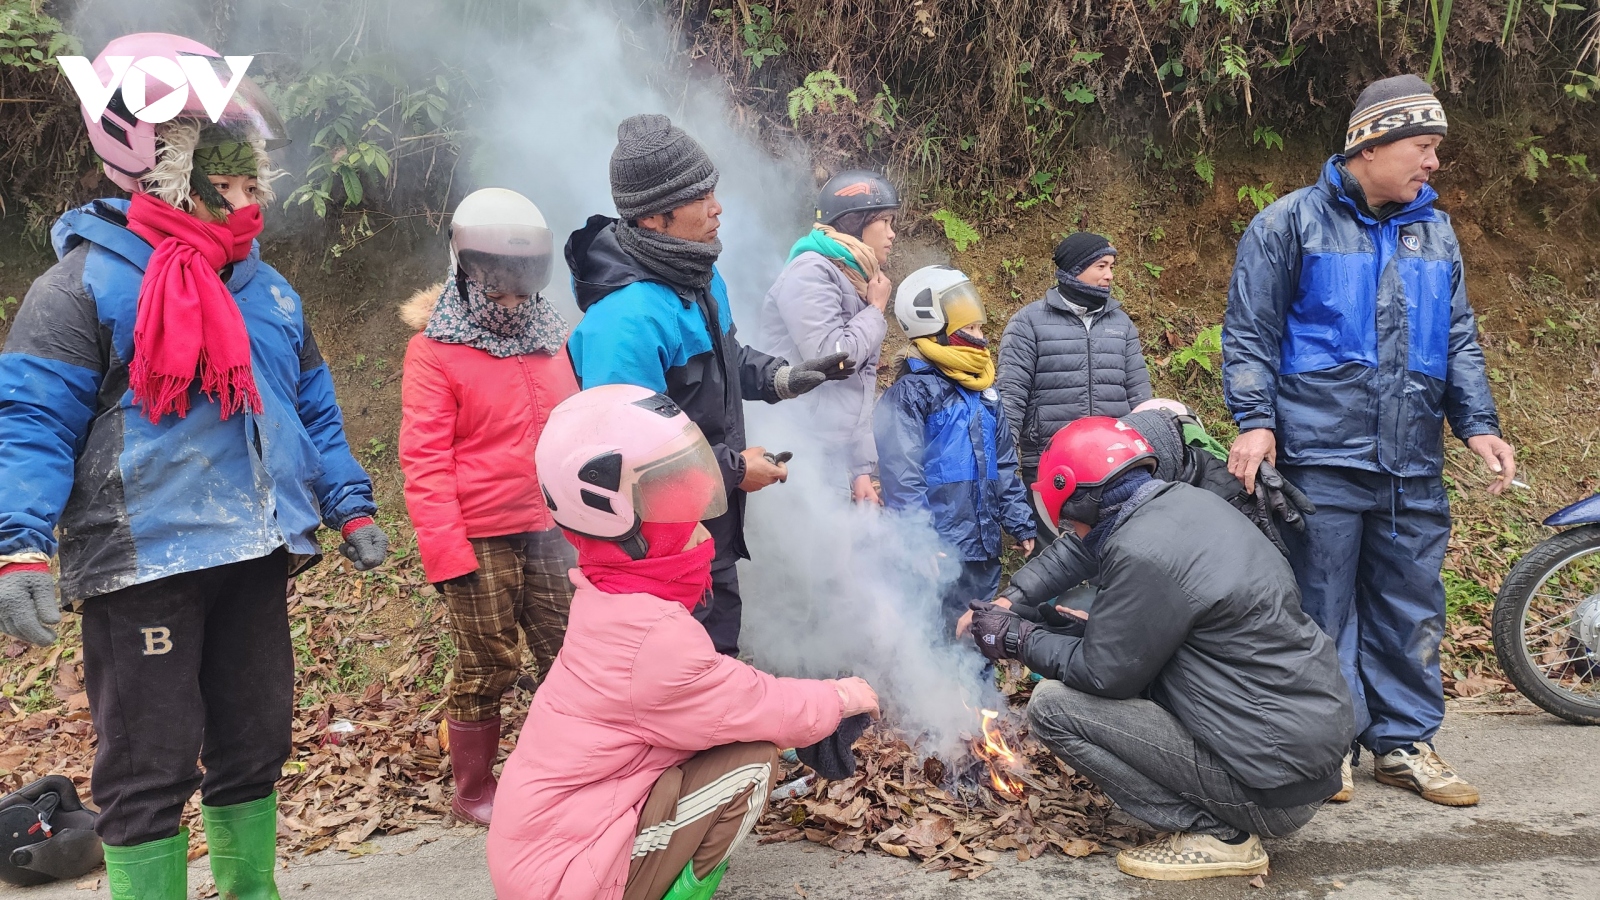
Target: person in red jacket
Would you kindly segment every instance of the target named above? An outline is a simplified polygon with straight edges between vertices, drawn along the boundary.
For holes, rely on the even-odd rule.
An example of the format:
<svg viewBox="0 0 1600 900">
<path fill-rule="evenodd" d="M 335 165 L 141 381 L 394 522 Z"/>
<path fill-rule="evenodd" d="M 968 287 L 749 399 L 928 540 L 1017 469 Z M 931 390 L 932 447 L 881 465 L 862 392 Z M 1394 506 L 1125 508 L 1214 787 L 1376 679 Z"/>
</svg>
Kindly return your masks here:
<svg viewBox="0 0 1600 900">
<path fill-rule="evenodd" d="M 469 195 L 458 205 L 451 227 L 451 275 L 447 283 L 417 293 L 402 309 L 402 319 L 420 331 L 408 344 L 404 368 L 400 459 L 406 482 L 405 494 L 426 576 L 445 596 L 458 655 L 446 703 L 448 745 L 456 787 L 451 810 L 458 819 L 488 825 L 497 785 L 493 772 L 501 732 L 500 699 L 521 675 L 520 628 L 534 657 L 538 678 L 549 671 L 563 640 L 572 592 L 566 573 L 577 562 L 544 503 L 533 453 L 551 409 L 578 389 L 565 346 L 567 323 L 539 294 L 549 281 L 552 237 L 534 203 L 514 191 L 490 187 Z"/>
</svg>

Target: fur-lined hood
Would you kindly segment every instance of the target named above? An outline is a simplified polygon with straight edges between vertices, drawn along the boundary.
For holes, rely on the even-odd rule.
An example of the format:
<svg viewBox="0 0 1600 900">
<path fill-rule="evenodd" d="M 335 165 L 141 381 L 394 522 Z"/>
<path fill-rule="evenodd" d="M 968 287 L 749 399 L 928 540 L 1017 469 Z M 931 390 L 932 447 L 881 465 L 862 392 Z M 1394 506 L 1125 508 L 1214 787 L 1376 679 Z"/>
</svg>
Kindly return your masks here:
<svg viewBox="0 0 1600 900">
<path fill-rule="evenodd" d="M 399 306 L 399 316 L 407 326 L 418 332 L 425 330 L 445 286 L 444 281 L 420 289 Z"/>
</svg>

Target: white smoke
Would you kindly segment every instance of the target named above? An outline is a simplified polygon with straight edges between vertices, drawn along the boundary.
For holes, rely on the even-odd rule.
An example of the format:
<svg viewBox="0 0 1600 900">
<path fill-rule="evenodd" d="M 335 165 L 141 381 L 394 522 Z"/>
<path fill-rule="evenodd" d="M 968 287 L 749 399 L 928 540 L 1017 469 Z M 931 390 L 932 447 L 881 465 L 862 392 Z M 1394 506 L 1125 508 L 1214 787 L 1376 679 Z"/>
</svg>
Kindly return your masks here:
<svg viewBox="0 0 1600 900">
<path fill-rule="evenodd" d="M 722 85 L 690 73 L 687 57 L 660 20 L 594 0 L 534 0 L 521 8 L 541 25 L 517 37 L 475 29 L 440 15 L 455 4 L 421 3 L 349 4 L 350 18 L 332 22 L 305 21 L 308 15 L 331 7 L 316 0 L 235 0 L 220 7 L 200 0 L 85 0 L 71 22 L 91 55 L 117 34 L 143 30 L 168 30 L 212 42 L 224 53 L 271 54 L 276 47 L 300 45 L 309 29 L 326 28 L 355 41 L 382 16 L 390 51 L 414 68 L 471 71 L 482 93 L 469 118 L 475 134 L 471 158 L 456 174 L 455 197 L 482 186 L 518 189 L 539 204 L 559 242 L 593 214 L 615 215 L 606 173 L 619 122 L 636 113 L 665 113 L 702 143 L 720 169 L 723 254 L 720 263 L 743 341 L 755 341 L 761 299 L 786 262 L 789 248 L 808 226 L 816 187 L 803 148 L 790 142 L 774 152 L 741 122 Z M 828 451 L 805 426 L 802 404 L 747 404 L 751 443 L 796 453 L 789 481 L 751 496 L 748 541 L 755 560 L 740 566 L 745 606 L 743 648 L 762 668 L 779 674 L 816 677 L 857 674 L 875 685 L 889 713 L 910 732 L 929 734 L 933 748 L 953 749 L 959 733 L 976 725 L 975 706 L 992 700 L 993 687 L 983 685 L 981 657 L 943 633 L 935 561 L 941 547 L 931 528 L 850 504 L 842 469 L 822 463 Z M 564 260 L 558 257 L 549 295 L 571 322 L 578 321 Z"/>
</svg>

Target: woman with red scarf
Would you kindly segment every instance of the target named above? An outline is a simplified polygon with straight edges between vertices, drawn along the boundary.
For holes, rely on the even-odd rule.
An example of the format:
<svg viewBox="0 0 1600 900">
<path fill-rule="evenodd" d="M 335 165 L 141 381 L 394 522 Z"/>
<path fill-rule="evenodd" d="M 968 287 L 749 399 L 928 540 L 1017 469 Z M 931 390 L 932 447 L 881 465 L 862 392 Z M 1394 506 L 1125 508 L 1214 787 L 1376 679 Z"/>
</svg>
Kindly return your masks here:
<svg viewBox="0 0 1600 900">
<path fill-rule="evenodd" d="M 778 679 L 717 651 L 693 615 L 703 607 L 712 583 L 713 541 L 701 521 L 722 513 L 728 500 L 717 458 L 697 426 L 667 397 L 635 385 L 607 385 L 578 393 L 551 412 L 535 456 L 548 508 L 579 553 L 568 627 L 562 649 L 534 700 L 515 750 L 503 769 L 487 846 L 491 876 L 500 900 L 704 900 L 716 890 L 735 844 L 754 827 L 769 797 L 779 746 L 811 746 L 834 734 L 844 717 L 878 713 L 877 697 L 863 679 Z"/>
<path fill-rule="evenodd" d="M 0 352 L 0 470 L 13 475 L 0 481 L 0 630 L 31 642 L 50 643 L 63 606 L 80 613 L 87 695 L 98 741 L 91 785 L 114 900 L 182 900 L 186 895 L 188 836 L 182 809 L 197 788 L 217 891 L 224 897 L 275 898 L 276 780 L 291 751 L 294 671 L 285 595 L 290 576 L 319 559 L 318 526 L 342 532 L 341 552 L 362 570 L 382 563 L 388 542 L 375 523 L 371 481 L 349 451 L 331 380 L 293 288 L 260 258 L 261 204 L 271 200 L 266 149 L 280 138 L 272 109 L 246 79 L 219 118 L 200 109 L 194 97 L 176 119 L 156 126 L 135 118 L 117 95 L 99 117 L 84 111 L 90 137 L 112 180 L 132 192 L 132 200 L 99 200 L 63 215 L 51 232 L 60 261 L 33 283 Z M 111 80 L 112 57 L 224 60 L 204 45 L 169 34 L 139 34 L 113 40 L 93 63 L 103 84 Z M 154 105 L 169 88 L 149 78 L 145 100 Z M 59 548 L 59 598 L 49 562 Z"/>
</svg>

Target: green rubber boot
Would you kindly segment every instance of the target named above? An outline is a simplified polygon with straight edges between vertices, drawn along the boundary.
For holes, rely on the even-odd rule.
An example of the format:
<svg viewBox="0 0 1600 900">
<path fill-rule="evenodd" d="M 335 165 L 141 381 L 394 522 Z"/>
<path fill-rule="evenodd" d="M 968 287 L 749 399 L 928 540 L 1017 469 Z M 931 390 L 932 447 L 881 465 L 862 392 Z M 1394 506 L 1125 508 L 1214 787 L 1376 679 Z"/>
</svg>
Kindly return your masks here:
<svg viewBox="0 0 1600 900">
<path fill-rule="evenodd" d="M 697 879 L 694 874 L 692 862 L 686 865 L 674 883 L 661 900 L 710 900 L 728 868 L 725 860 L 703 879 Z"/>
<path fill-rule="evenodd" d="M 184 900 L 187 896 L 187 854 L 190 831 L 181 827 L 178 834 L 168 838 L 127 847 L 104 846 L 104 857 L 107 870 L 107 880 L 112 900 Z"/>
<path fill-rule="evenodd" d="M 274 877 L 277 824 L 277 796 L 276 792 L 262 799 L 224 807 L 214 807 L 200 804 L 209 851 L 210 865 L 221 900 L 280 900 Z"/>
</svg>

